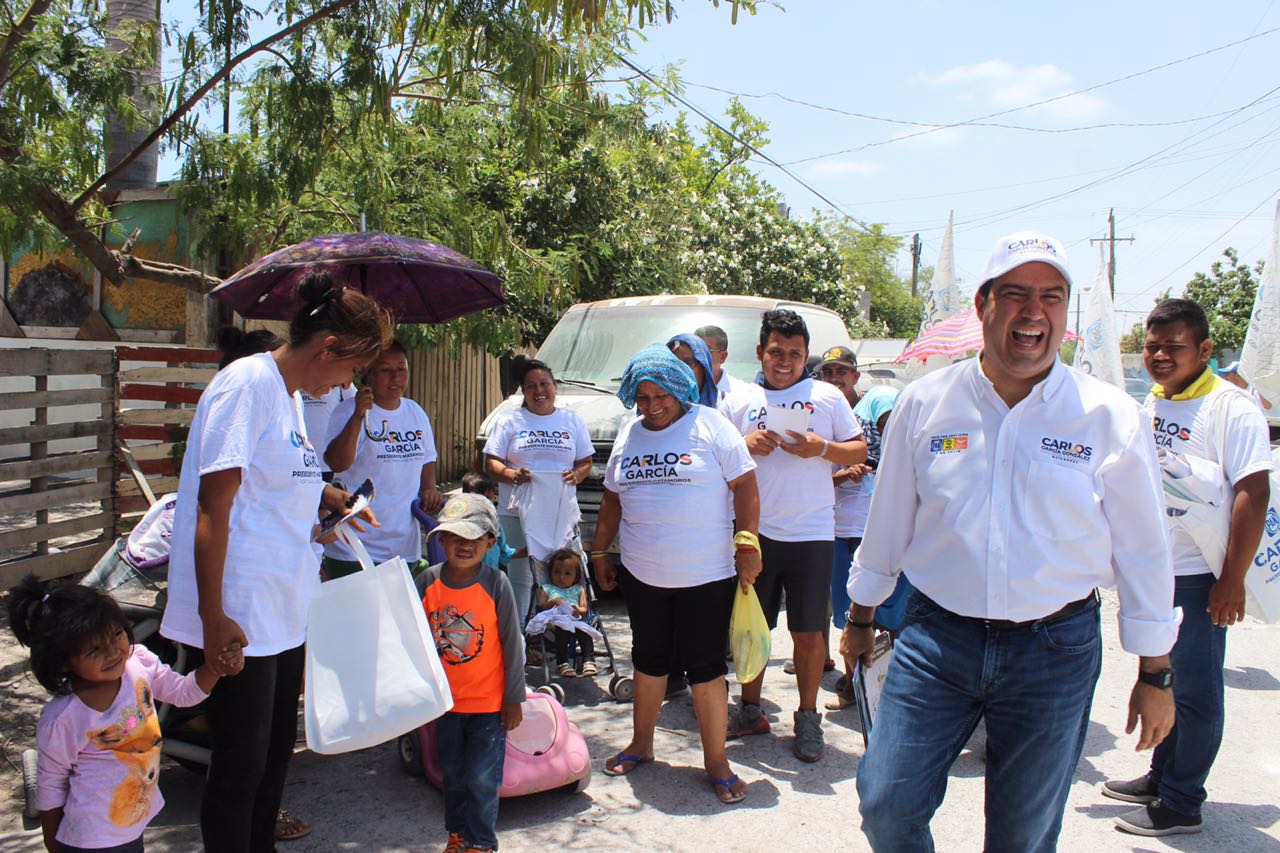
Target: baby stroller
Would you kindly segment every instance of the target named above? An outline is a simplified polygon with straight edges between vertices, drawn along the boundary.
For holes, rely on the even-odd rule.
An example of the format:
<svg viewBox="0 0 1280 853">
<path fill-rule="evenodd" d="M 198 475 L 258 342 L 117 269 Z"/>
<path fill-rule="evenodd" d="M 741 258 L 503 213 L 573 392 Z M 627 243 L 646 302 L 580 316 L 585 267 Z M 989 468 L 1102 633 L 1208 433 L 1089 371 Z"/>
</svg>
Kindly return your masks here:
<svg viewBox="0 0 1280 853">
<path fill-rule="evenodd" d="M 170 538 L 177 495 L 168 493 L 156 501 L 127 537 L 119 537 L 79 583 L 104 591 L 113 597 L 132 624 L 135 642 L 143 645 L 180 674 L 185 674 L 202 664 L 200 654 L 160 636 L 159 629 L 165 605 Z M 201 705 L 181 708 L 158 702 L 156 712 L 163 736 L 161 751 L 188 769 L 204 774 L 209 763 L 210 745 L 207 725 Z M 24 752 L 22 764 L 26 800 L 23 822 L 38 819 L 35 801 L 37 750 L 29 749 Z"/>
<path fill-rule="evenodd" d="M 588 613 L 586 619 L 576 620 L 565 603 L 540 612 L 538 606 L 541 584 L 550 580 L 548 563 L 531 557 L 528 561 L 533 576 L 534 586 L 525 631 L 527 642 L 536 642 L 541 654 L 543 683 L 534 691 L 554 696 L 559 702 L 563 702 L 566 694 L 563 685 L 554 679 L 551 668 L 552 648 L 547 634 L 558 631 L 574 631 L 585 628 L 587 633 L 601 645 L 608 662 L 597 674 L 610 674 L 608 693 L 619 702 L 630 702 L 635 694 L 632 678 L 618 674 L 615 660 L 602 619 L 595 610 L 595 602 L 591 585 L 586 579 L 585 560 L 579 548 L 574 548 L 580 559 L 578 582 L 583 584 L 587 597 Z M 569 649 L 578 669 L 582 669 L 576 642 L 569 642 Z M 592 651 L 597 658 L 601 648 L 595 647 Z"/>
</svg>

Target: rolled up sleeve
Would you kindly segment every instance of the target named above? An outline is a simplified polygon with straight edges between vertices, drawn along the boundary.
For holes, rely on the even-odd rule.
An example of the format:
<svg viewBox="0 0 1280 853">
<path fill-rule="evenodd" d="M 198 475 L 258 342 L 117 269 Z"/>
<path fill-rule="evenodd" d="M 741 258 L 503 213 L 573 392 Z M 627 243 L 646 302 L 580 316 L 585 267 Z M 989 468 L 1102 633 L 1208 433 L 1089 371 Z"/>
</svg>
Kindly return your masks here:
<svg viewBox="0 0 1280 853">
<path fill-rule="evenodd" d="M 1164 501 L 1155 449 L 1148 429 L 1136 418 L 1122 449 L 1098 471 L 1103 483 L 1102 509 L 1109 523 L 1112 546 L 1112 566 L 1119 598 L 1119 631 L 1122 647 L 1130 653 L 1151 657 L 1167 654 L 1176 642 L 1182 612 L 1173 606 L 1174 582 L 1172 562 L 1163 513 Z"/>
</svg>

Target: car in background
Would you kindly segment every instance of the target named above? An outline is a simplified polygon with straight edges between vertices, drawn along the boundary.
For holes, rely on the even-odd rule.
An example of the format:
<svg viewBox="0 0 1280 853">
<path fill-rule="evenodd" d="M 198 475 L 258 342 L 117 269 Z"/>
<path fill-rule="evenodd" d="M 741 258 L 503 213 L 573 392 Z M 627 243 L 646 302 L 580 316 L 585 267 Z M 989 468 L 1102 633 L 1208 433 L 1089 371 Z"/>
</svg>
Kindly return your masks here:
<svg viewBox="0 0 1280 853">
<path fill-rule="evenodd" d="M 1152 383 L 1148 380 L 1140 377 L 1125 376 L 1125 391 L 1140 404 L 1144 403 L 1150 391 Z"/>
<path fill-rule="evenodd" d="M 618 298 L 574 305 L 564 313 L 538 350 L 536 357 L 550 366 L 557 380 L 557 406 L 579 412 L 586 422 L 594 447 L 592 471 L 578 488 L 578 499 L 583 518 L 580 525 L 583 543 L 590 543 L 603 490 L 603 472 L 620 426 L 635 415 L 615 397 L 626 364 L 637 351 L 652 342 L 664 343 L 678 333 L 692 333 L 703 325 L 715 325 L 726 330 L 729 354 L 723 369 L 738 380 L 751 381 L 760 368 L 756 353 L 762 312 L 777 308 L 791 308 L 804 319 L 810 334 L 810 354 L 820 353 L 834 345 L 850 346 L 850 337 L 841 317 L 831 310 L 805 303 L 748 296 L 714 295 L 656 295 Z M 482 423 L 476 442 L 481 449 L 496 422 L 523 403 L 518 390 L 492 410 Z"/>
</svg>

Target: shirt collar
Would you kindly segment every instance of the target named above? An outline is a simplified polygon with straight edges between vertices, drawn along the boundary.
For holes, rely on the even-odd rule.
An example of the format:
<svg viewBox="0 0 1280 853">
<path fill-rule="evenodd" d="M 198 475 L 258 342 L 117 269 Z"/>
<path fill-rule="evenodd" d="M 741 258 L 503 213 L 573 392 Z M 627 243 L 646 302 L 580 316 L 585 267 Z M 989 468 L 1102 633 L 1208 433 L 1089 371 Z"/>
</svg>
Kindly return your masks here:
<svg viewBox="0 0 1280 853">
<path fill-rule="evenodd" d="M 1061 389 L 1067 377 L 1067 367 L 1059 358 L 1055 358 L 1048 375 L 1035 385 L 1024 399 L 1036 398 L 1047 402 Z M 975 389 L 979 393 L 989 394 L 994 398 L 1004 401 L 981 367 L 981 352 L 979 355 L 972 358 L 971 374 Z"/>
<path fill-rule="evenodd" d="M 1181 401 L 1194 399 L 1206 396 L 1213 391 L 1222 380 L 1207 366 L 1202 374 L 1182 392 L 1167 397 L 1164 387 L 1159 384 L 1154 384 L 1151 389 L 1152 395 L 1159 399 L 1168 399 L 1174 401 Z"/>
</svg>

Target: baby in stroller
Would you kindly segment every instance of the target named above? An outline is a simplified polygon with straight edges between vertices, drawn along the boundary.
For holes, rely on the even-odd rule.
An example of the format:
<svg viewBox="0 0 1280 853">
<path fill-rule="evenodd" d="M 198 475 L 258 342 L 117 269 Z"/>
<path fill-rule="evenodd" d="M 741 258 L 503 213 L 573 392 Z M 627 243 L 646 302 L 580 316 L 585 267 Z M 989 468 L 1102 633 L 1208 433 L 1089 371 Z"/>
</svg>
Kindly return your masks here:
<svg viewBox="0 0 1280 853">
<path fill-rule="evenodd" d="M 549 581 L 541 582 L 538 589 L 538 607 L 540 614 L 533 622 L 546 617 L 545 630 L 553 630 L 554 636 L 557 674 L 562 677 L 594 677 L 598 671 L 594 659 L 593 637 L 600 634 L 589 622 L 589 605 L 581 553 L 568 548 L 560 548 L 547 559 Z M 571 658 L 575 640 L 579 648 L 579 669 L 576 673 Z"/>
</svg>

